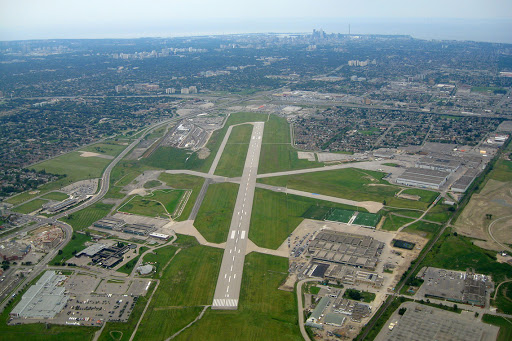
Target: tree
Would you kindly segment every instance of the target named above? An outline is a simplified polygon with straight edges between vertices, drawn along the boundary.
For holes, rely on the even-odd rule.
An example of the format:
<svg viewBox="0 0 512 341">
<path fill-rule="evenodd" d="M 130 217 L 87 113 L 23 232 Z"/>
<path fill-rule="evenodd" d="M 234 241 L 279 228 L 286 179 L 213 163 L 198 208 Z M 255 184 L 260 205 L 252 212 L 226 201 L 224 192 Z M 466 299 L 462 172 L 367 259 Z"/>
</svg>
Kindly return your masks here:
<svg viewBox="0 0 512 341">
<path fill-rule="evenodd" d="M 63 251 L 62 250 L 58 250 L 58 255 L 62 255 Z"/>
<path fill-rule="evenodd" d="M 407 308 L 403 307 L 401 309 L 400 307 L 398 314 L 402 316 L 406 312 Z"/>
</svg>

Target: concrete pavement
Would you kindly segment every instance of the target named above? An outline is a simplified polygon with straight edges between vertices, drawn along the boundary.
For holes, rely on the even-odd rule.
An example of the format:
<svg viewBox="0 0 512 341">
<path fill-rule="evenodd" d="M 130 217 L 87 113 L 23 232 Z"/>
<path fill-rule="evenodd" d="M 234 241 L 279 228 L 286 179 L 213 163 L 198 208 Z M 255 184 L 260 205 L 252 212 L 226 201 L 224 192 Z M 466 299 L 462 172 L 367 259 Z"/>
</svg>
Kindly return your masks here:
<svg viewBox="0 0 512 341">
<path fill-rule="evenodd" d="M 264 122 L 255 122 L 253 125 L 253 130 L 242 176 L 235 206 L 219 275 L 213 300 L 212 309 L 237 309 L 239 300 L 240 290 L 250 223 L 259 159 L 263 136 Z"/>
</svg>

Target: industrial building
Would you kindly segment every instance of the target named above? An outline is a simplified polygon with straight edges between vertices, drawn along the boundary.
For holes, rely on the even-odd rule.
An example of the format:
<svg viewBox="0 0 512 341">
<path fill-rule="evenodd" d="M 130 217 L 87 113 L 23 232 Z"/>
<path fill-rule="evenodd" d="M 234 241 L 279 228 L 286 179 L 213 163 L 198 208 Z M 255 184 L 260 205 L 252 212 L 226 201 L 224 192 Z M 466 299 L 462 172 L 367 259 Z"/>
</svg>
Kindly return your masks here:
<svg viewBox="0 0 512 341">
<path fill-rule="evenodd" d="M 379 260 L 380 255 L 384 247 L 384 243 L 380 242 L 369 236 L 363 236 L 346 233 L 330 231 L 320 232 L 309 244 L 308 251 L 314 261 L 319 261 L 329 263 L 341 264 L 371 270 L 375 269 Z"/>
<path fill-rule="evenodd" d="M 92 226 L 102 228 L 104 229 L 113 230 L 121 228 L 125 223 L 123 220 L 114 218 L 105 218 L 95 222 Z"/>
<path fill-rule="evenodd" d="M 90 257 L 92 261 L 92 263 L 100 265 L 107 268 L 111 268 L 123 261 L 125 253 L 129 251 L 133 246 L 131 244 L 119 246 L 120 245 L 113 245 L 109 246 L 105 244 L 95 243 L 97 244 L 92 245 L 80 252 L 76 254 L 76 257 L 80 257 L 83 255 Z"/>
<path fill-rule="evenodd" d="M 323 327 L 321 323 L 320 324 L 320 320 L 324 311 L 329 304 L 331 299 L 327 296 L 323 296 L 320 300 L 313 311 L 309 317 L 306 321 L 305 325 L 308 326 L 323 329 Z"/>
<path fill-rule="evenodd" d="M 64 295 L 65 287 L 60 285 L 60 284 L 68 278 L 63 275 L 58 275 L 53 271 L 47 271 L 37 282 L 37 283 L 31 286 L 22 297 L 21 301 L 16 306 L 10 313 L 11 317 L 33 318 L 40 319 L 42 318 L 47 319 L 54 318 L 65 306 L 70 296 Z"/>
<path fill-rule="evenodd" d="M 455 158 L 447 155 L 441 154 L 437 155 L 433 155 L 425 156 L 415 163 L 416 168 L 442 171 L 449 172 L 449 173 L 454 172 L 459 168 L 461 164 L 461 160 L 459 158 Z"/>
<path fill-rule="evenodd" d="M 370 305 L 364 303 L 358 302 L 341 297 L 340 297 L 334 302 L 332 311 L 339 314 L 343 314 L 349 316 L 352 321 L 356 322 L 360 322 L 365 317 L 369 316 L 371 313 L 371 309 Z"/>
<path fill-rule="evenodd" d="M 397 184 L 416 187 L 434 189 L 438 189 L 446 183 L 447 179 L 451 173 L 446 171 L 421 168 L 407 168 L 402 175 L 401 175 L 396 179 Z"/>
<path fill-rule="evenodd" d="M 352 285 L 359 285 L 361 284 L 370 285 L 375 288 L 379 288 L 383 286 L 384 278 L 376 273 L 371 272 L 344 265 L 338 265 L 331 264 L 325 273 L 324 277 L 329 280 L 335 283 L 339 282 L 343 284 Z"/>
<path fill-rule="evenodd" d="M 138 224 L 126 224 L 122 229 L 123 232 L 141 236 L 146 236 L 148 235 L 156 229 L 154 225 Z"/>
</svg>

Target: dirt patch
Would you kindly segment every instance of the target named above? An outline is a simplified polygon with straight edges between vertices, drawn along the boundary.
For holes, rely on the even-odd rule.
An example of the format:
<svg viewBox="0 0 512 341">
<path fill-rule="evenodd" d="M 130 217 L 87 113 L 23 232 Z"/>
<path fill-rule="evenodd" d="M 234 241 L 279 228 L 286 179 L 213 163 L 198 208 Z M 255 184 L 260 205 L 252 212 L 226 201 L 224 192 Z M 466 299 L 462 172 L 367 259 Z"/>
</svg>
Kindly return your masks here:
<svg viewBox="0 0 512 341">
<path fill-rule="evenodd" d="M 455 230 L 461 234 L 472 238 L 479 239 L 474 243 L 481 247 L 492 250 L 501 250 L 500 246 L 493 242 L 488 233 L 488 227 L 494 221 L 503 218 L 495 223 L 493 227 L 493 236 L 504 243 L 508 244 L 512 244 L 512 217 L 504 218 L 508 216 L 512 216 L 512 182 L 500 182 L 490 179 L 480 193 L 475 193 L 462 213 L 455 224 Z"/>
<path fill-rule="evenodd" d="M 199 149 L 197 153 L 199 159 L 205 159 L 209 156 L 211 152 L 208 148 L 204 147 L 200 149 Z"/>
<path fill-rule="evenodd" d="M 114 157 L 113 156 L 96 153 L 92 152 L 80 151 L 78 151 L 82 154 L 79 156 L 84 157 L 97 157 L 107 159 L 114 159 Z"/>
</svg>

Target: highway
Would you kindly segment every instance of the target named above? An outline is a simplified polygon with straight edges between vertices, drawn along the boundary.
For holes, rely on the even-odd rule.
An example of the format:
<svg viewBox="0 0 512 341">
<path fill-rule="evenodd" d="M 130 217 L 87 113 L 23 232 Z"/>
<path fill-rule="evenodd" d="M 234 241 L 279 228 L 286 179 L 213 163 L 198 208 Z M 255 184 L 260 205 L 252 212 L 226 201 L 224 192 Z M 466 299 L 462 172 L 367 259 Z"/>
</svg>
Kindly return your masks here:
<svg viewBox="0 0 512 341">
<path fill-rule="evenodd" d="M 253 129 L 239 189 L 224 253 L 222 261 L 213 301 L 212 309 L 224 310 L 229 309 L 234 310 L 238 308 L 239 297 L 246 250 L 252 209 L 260 154 L 263 136 L 264 122 L 254 122 Z"/>
</svg>

